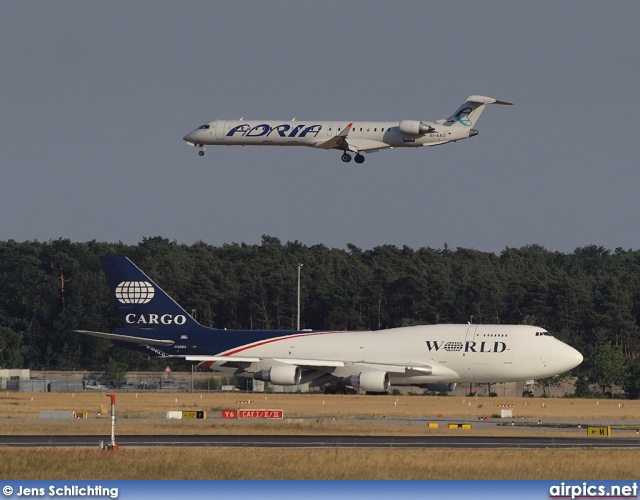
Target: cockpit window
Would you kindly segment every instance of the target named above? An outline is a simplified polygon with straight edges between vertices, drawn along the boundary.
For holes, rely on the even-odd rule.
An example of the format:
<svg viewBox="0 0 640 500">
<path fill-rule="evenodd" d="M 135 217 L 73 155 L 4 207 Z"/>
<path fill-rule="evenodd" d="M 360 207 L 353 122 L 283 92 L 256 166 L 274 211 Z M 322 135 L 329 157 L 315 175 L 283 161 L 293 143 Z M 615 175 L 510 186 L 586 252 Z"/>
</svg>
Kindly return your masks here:
<svg viewBox="0 0 640 500">
<path fill-rule="evenodd" d="M 548 336 L 552 337 L 554 336 L 550 333 L 545 331 L 543 332 L 536 332 L 536 336 Z"/>
<path fill-rule="evenodd" d="M 209 129 L 210 127 L 210 125 L 206 124 L 201 126 L 197 129 L 201 130 L 204 129 Z"/>
</svg>

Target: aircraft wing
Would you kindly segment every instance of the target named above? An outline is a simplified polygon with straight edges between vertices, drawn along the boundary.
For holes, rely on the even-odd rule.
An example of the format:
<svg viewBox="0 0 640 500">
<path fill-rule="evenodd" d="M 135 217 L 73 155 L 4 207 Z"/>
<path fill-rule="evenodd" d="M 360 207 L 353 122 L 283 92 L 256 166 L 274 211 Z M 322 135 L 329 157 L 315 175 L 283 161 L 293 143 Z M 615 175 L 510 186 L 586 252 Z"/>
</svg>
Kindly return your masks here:
<svg viewBox="0 0 640 500">
<path fill-rule="evenodd" d="M 165 346 L 174 344 L 175 342 L 171 340 L 164 340 L 130 336 L 103 332 L 99 332 L 83 330 L 74 330 L 74 332 L 108 339 L 114 341 L 119 341 L 132 343 L 142 345 Z"/>
<path fill-rule="evenodd" d="M 348 126 L 337 135 L 328 140 L 321 143 L 315 145 L 316 148 L 327 149 L 337 149 L 345 151 L 348 150 L 352 150 L 352 149 L 347 141 L 348 134 L 352 127 L 352 122 Z"/>
<path fill-rule="evenodd" d="M 217 362 L 224 363 L 227 367 L 235 366 L 244 370 L 254 363 L 259 363 L 263 364 L 271 362 L 277 365 L 285 364 L 298 366 L 304 370 L 331 373 L 336 369 L 353 367 L 354 371 L 359 371 L 368 369 L 388 372 L 394 374 L 409 376 L 440 374 L 443 370 L 442 366 L 422 365 L 416 366 L 415 363 L 397 364 L 387 364 L 369 363 L 361 361 L 321 360 L 313 359 L 279 358 L 249 357 L 216 355 L 212 356 L 206 355 L 179 355 L 175 356 L 183 359 L 202 363 L 211 362 Z"/>
<path fill-rule="evenodd" d="M 182 358 L 187 361 L 206 362 L 222 362 L 228 365 L 233 365 L 240 366 L 246 364 L 263 362 L 264 361 L 272 361 L 277 364 L 287 364 L 299 366 L 302 368 L 308 368 L 317 369 L 322 367 L 331 368 L 341 367 L 345 365 L 343 361 L 321 360 L 300 359 L 286 358 L 268 358 L 254 357 L 228 356 L 188 355 L 182 356 L 173 356 Z"/>
</svg>

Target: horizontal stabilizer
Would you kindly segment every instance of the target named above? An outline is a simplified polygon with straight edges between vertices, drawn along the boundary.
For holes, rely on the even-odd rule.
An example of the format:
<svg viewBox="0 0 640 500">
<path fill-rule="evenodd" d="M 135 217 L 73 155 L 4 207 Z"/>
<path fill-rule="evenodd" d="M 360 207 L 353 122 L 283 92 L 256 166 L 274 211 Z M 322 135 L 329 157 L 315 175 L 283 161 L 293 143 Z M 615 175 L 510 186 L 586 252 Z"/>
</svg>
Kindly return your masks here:
<svg viewBox="0 0 640 500">
<path fill-rule="evenodd" d="M 175 342 L 171 340 L 166 340 L 154 339 L 132 336 L 111 333 L 82 330 L 74 330 L 74 332 L 104 338 L 114 341 L 127 342 L 142 345 L 148 345 L 165 346 L 174 344 Z"/>
<path fill-rule="evenodd" d="M 500 101 L 490 97 L 474 95 L 468 97 L 467 102 L 473 102 L 481 104 L 489 104 L 510 105 L 514 104 L 509 102 L 504 101 Z"/>
</svg>

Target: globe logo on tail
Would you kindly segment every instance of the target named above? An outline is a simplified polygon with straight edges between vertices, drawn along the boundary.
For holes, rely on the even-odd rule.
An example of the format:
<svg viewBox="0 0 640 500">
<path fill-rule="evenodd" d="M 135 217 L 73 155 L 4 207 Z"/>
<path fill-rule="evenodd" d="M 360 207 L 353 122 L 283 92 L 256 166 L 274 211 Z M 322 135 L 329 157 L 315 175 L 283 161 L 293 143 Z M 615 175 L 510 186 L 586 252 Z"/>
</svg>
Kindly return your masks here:
<svg viewBox="0 0 640 500">
<path fill-rule="evenodd" d="M 143 281 L 128 281 L 126 282 L 122 282 L 115 288 L 115 296 L 120 303 L 127 304 L 145 304 L 151 301 L 154 296 L 155 291 L 153 287 L 149 282 Z"/>
<path fill-rule="evenodd" d="M 456 121 L 465 126 L 472 126 L 472 122 L 468 115 L 472 112 L 472 108 L 470 107 L 466 107 L 461 109 L 455 114 Z"/>
</svg>

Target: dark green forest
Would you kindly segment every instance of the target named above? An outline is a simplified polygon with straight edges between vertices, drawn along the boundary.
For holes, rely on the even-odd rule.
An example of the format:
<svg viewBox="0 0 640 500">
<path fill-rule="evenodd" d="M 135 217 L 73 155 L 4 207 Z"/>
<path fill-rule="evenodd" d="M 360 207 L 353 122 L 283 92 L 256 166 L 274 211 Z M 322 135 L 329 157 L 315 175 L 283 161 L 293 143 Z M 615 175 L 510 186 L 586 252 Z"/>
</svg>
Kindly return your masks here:
<svg viewBox="0 0 640 500">
<path fill-rule="evenodd" d="M 281 240 L 264 235 L 260 245 L 227 244 L 217 247 L 200 242 L 187 246 L 159 237 L 146 238 L 136 246 L 96 242 L 76 243 L 63 239 L 46 242 L 0 242 L 0 368 L 103 370 L 110 360 L 125 364 L 130 369 L 157 369 L 157 363 L 143 355 L 113 345 L 110 341 L 73 333 L 74 329 L 110 331 L 121 325 L 98 259 L 102 255 L 126 255 L 201 323 L 213 328 L 262 329 L 292 329 L 296 328 L 297 266 L 301 262 L 301 328 L 374 330 L 418 324 L 461 323 L 536 324 L 581 351 L 586 359 L 572 374 L 578 378 L 577 393 L 602 392 L 613 385 L 623 387 L 628 397 L 640 396 L 640 369 L 638 319 L 640 311 L 640 251 L 587 246 L 565 254 L 534 245 L 506 249 L 499 254 L 461 248 L 417 249 L 384 245 L 366 251 L 350 244 L 344 250 Z"/>
</svg>

